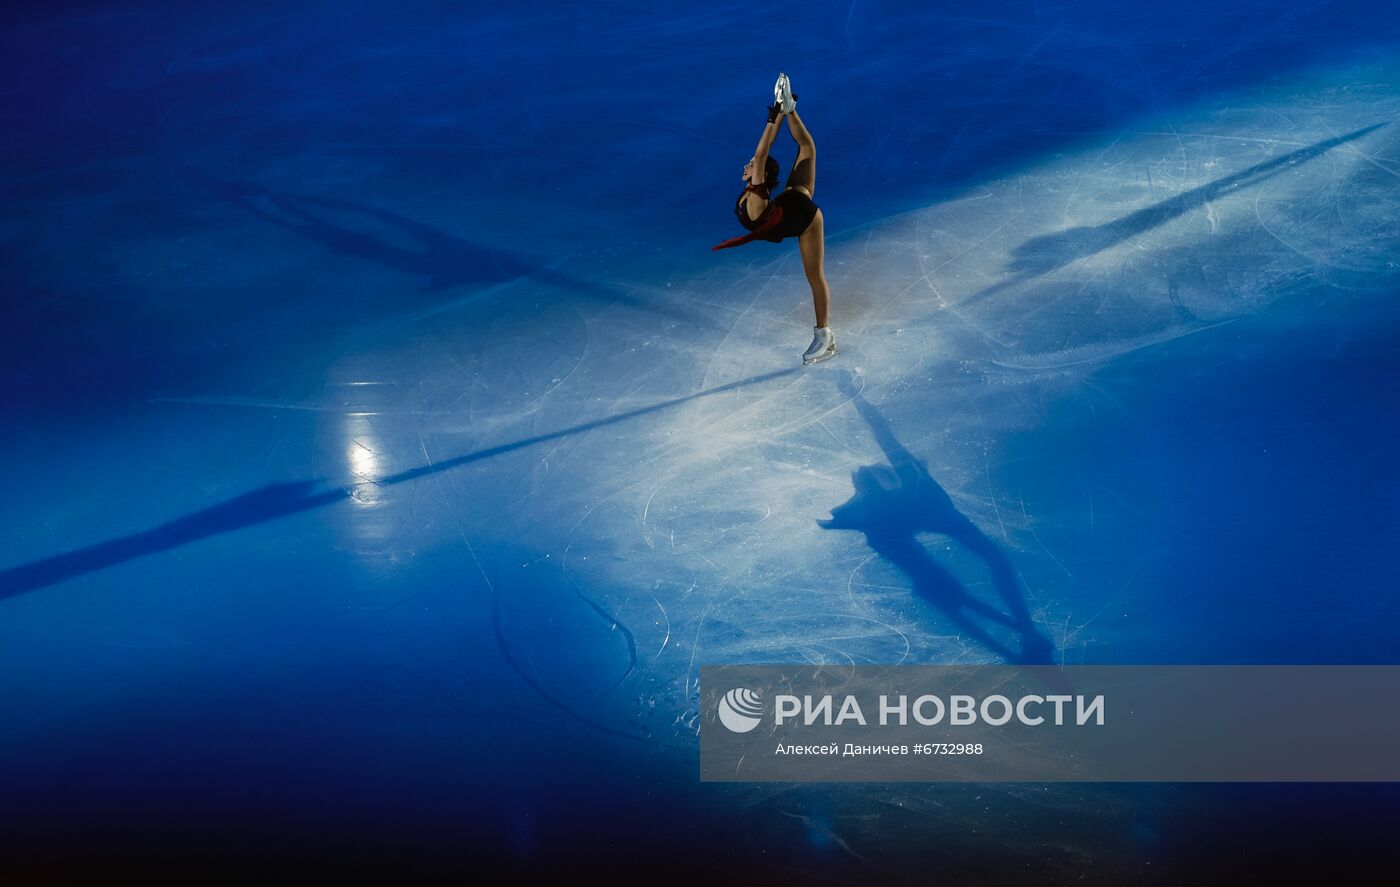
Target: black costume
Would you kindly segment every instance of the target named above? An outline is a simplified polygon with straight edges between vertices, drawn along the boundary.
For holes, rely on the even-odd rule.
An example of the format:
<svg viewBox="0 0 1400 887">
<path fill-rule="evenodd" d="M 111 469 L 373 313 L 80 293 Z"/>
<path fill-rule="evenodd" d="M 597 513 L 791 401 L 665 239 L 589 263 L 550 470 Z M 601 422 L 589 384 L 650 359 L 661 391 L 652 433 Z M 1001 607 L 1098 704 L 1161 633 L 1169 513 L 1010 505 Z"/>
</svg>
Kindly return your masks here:
<svg viewBox="0 0 1400 887">
<path fill-rule="evenodd" d="M 747 235 L 731 239 L 711 248 L 715 250 L 734 247 L 760 239 L 778 243 L 785 238 L 799 236 L 806 231 L 815 217 L 819 207 L 802 191 L 790 188 L 773 199 L 758 220 L 750 220 L 745 204 L 746 195 L 752 191 L 766 197 L 771 189 L 768 185 L 754 185 L 750 184 L 739 196 L 735 209 L 738 219 L 751 233 Z"/>
</svg>

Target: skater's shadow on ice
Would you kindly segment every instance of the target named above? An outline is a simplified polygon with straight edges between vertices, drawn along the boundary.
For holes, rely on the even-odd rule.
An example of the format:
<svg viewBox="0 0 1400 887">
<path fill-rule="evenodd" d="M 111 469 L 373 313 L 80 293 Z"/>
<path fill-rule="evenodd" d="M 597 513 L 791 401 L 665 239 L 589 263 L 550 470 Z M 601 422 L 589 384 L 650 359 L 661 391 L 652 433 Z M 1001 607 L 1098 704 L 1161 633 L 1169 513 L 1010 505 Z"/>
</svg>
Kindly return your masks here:
<svg viewBox="0 0 1400 887">
<path fill-rule="evenodd" d="M 465 286 L 473 290 L 468 299 L 483 290 L 525 280 L 552 286 L 589 299 L 620 304 L 694 323 L 692 316 L 664 304 L 644 300 L 609 285 L 554 270 L 515 253 L 479 245 L 390 210 L 331 198 L 295 195 L 244 183 L 223 181 L 200 175 L 193 176 L 221 198 L 235 203 L 259 219 L 297 235 L 336 254 L 372 262 L 423 279 L 419 292 L 433 293 Z M 458 300 L 432 305 L 408 319 L 422 319 L 457 306 Z"/>
<path fill-rule="evenodd" d="M 1009 662 L 1020 664 L 1051 664 L 1054 659 L 1054 646 L 1038 632 L 1028 612 L 1019 577 L 1005 553 L 956 508 L 950 497 L 932 477 L 923 461 L 916 458 L 897 440 L 884 416 L 859 393 L 848 378 L 841 383 L 868 425 L 890 464 L 863 465 L 853 472 L 854 496 L 832 510 L 830 519 L 817 521 L 825 529 L 861 531 L 872 550 L 907 575 L 915 592 L 938 608 L 962 633 Z M 971 595 L 953 574 L 931 556 L 917 537 L 922 533 L 945 535 L 979 558 L 987 568 L 1004 609 L 1000 609 Z M 1019 637 L 1019 650 L 993 635 L 992 627 Z"/>
<path fill-rule="evenodd" d="M 320 480 L 302 480 L 272 484 L 174 519 L 153 528 L 5 569 L 0 569 L 0 600 L 15 596 L 191 543 L 345 501 L 356 493 L 358 485 L 325 487 Z M 404 470 L 372 482 L 377 489 L 391 487 L 535 445 L 610 426 L 691 401 L 785 377 L 800 371 L 795 368 L 759 375 L 589 422 Z"/>
<path fill-rule="evenodd" d="M 1006 269 L 1013 276 L 969 297 L 968 303 L 975 302 L 1034 278 L 1048 274 L 1109 249 L 1131 238 L 1148 232 L 1175 218 L 1225 196 L 1236 189 L 1258 184 L 1342 145 L 1360 138 L 1389 124 L 1380 123 L 1323 141 L 1258 164 L 1102 225 L 1077 227 L 1032 238 L 1014 250 Z"/>
</svg>

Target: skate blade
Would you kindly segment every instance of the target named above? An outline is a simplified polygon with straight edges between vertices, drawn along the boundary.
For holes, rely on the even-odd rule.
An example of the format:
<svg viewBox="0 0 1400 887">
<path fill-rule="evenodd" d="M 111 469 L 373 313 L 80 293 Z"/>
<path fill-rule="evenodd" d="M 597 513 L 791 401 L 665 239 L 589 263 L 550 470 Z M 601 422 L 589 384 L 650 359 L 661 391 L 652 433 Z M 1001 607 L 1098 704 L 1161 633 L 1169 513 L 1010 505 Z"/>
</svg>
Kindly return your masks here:
<svg viewBox="0 0 1400 887">
<path fill-rule="evenodd" d="M 832 349 L 810 359 L 804 358 L 804 365 L 808 366 L 825 361 L 837 355 L 837 350 L 834 346 Z"/>
</svg>

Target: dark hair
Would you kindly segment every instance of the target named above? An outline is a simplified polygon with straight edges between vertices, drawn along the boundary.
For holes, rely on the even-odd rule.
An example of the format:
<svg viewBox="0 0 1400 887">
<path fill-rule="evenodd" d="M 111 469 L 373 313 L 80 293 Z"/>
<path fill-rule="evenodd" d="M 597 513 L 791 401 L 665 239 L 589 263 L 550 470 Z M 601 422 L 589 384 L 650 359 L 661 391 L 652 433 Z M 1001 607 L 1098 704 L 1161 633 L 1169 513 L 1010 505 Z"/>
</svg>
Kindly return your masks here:
<svg viewBox="0 0 1400 887">
<path fill-rule="evenodd" d="M 778 161 L 770 155 L 766 159 L 764 181 L 763 187 L 767 190 L 771 191 L 777 184 L 780 172 L 780 167 Z"/>
</svg>

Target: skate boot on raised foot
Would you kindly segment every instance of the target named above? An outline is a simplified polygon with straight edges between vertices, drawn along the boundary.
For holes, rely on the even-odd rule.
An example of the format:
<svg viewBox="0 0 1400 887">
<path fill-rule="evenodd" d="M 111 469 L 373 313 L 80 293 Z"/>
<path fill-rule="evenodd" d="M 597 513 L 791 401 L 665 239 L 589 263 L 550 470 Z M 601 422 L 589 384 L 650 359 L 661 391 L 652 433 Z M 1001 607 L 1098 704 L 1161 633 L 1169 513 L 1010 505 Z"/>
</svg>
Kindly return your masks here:
<svg viewBox="0 0 1400 887">
<path fill-rule="evenodd" d="M 785 73 L 780 73 L 776 82 L 774 91 L 775 97 L 775 103 L 779 105 L 781 113 L 786 114 L 792 113 L 795 109 L 796 97 L 792 92 L 789 79 Z"/>
<path fill-rule="evenodd" d="M 834 334 L 828 327 L 815 327 L 813 341 L 803 356 L 804 365 L 809 365 L 826 360 L 834 356 L 837 352 Z"/>
</svg>

